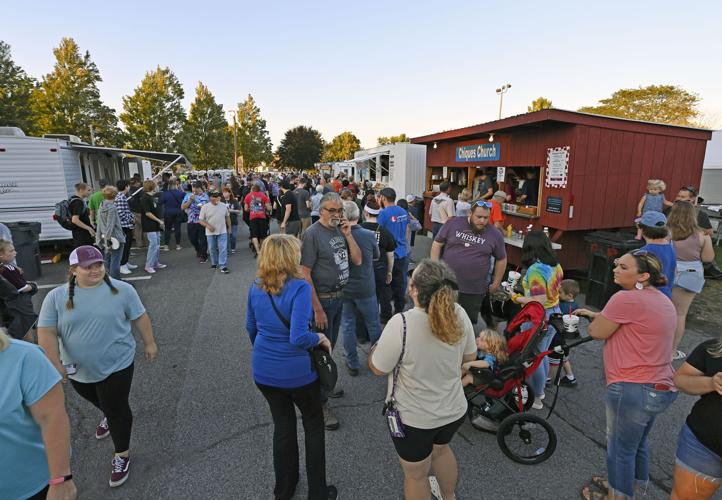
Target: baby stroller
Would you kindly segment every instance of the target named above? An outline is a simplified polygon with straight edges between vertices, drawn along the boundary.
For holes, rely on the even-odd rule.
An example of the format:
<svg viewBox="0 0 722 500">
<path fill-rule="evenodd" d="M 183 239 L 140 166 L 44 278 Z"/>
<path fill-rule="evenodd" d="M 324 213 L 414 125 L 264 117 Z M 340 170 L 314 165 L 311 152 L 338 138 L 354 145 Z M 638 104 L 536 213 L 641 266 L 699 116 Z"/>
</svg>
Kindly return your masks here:
<svg viewBox="0 0 722 500">
<path fill-rule="evenodd" d="M 474 377 L 474 384 L 466 392 L 469 419 L 473 427 L 479 430 L 496 433 L 499 446 L 505 455 L 516 462 L 524 464 L 537 464 L 546 460 L 554 453 L 557 442 L 556 434 L 548 421 L 534 414 L 528 413 L 535 398 L 532 388 L 524 382 L 539 366 L 545 356 L 553 352 L 568 353 L 569 348 L 592 339 L 587 338 L 569 345 L 564 344 L 553 351 L 538 352 L 538 345 L 547 331 L 546 313 L 542 305 L 535 301 L 525 305 L 521 310 L 508 324 L 503 333 L 507 341 L 509 359 L 498 367 L 496 374 L 488 369 L 471 368 L 471 372 Z M 563 329 L 560 315 L 549 320 L 555 328 Z"/>
</svg>

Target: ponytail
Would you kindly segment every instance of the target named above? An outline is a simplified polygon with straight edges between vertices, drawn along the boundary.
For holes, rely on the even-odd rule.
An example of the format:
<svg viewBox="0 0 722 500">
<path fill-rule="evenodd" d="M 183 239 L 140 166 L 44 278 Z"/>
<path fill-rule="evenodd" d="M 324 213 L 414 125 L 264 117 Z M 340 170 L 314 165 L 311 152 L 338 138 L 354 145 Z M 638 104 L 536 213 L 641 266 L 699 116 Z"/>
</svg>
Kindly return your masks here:
<svg viewBox="0 0 722 500">
<path fill-rule="evenodd" d="M 443 283 L 431 296 L 428 306 L 428 312 L 430 325 L 433 335 L 443 342 L 454 346 L 460 339 L 462 335 L 462 330 L 455 310 L 456 294 L 455 290 L 448 283 Z"/>
<path fill-rule="evenodd" d="M 113 295 L 117 295 L 118 293 L 118 289 L 113 286 L 111 281 L 109 275 L 106 273 L 103 278 L 104 282 L 109 286 Z"/>
</svg>

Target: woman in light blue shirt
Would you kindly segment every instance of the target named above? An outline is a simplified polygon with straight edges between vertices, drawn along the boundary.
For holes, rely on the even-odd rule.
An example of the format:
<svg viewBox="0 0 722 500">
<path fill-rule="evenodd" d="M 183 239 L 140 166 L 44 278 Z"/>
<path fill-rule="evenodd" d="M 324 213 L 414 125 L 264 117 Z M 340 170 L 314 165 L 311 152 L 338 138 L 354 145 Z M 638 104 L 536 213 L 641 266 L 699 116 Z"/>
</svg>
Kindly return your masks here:
<svg viewBox="0 0 722 500">
<path fill-rule="evenodd" d="M 132 424 L 132 413 L 128 402 L 133 375 L 136 342 L 131 331 L 131 324 L 140 332 L 144 345 L 146 359 L 150 361 L 156 358 L 157 350 L 150 320 L 134 288 L 125 282 L 113 279 L 106 274 L 103 256 L 97 248 L 90 246 L 80 246 L 71 253 L 69 283 L 51 290 L 43 302 L 38 323 L 38 338 L 49 359 L 63 378 L 69 378 L 76 392 L 99 409 L 105 415 L 96 429 L 95 437 L 100 440 L 110 435 L 115 447 L 110 482 L 111 487 L 121 486 L 127 479 L 129 470 L 129 446 Z"/>
<path fill-rule="evenodd" d="M 23 341 L 10 339 L 5 330 L 0 328 L 0 430 L 0 498 L 10 500 L 42 499 L 65 500 L 75 499 L 77 492 L 70 473 L 70 434 L 68 416 L 65 410 L 64 397 L 60 376 L 38 346 Z"/>
</svg>

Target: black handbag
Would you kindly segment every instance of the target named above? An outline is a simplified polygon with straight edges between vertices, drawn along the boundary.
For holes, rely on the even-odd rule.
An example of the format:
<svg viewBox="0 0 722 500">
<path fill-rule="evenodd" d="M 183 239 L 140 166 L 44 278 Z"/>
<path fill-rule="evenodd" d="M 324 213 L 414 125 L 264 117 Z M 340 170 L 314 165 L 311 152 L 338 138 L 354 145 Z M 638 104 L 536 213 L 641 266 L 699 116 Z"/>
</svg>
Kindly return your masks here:
<svg viewBox="0 0 722 500">
<path fill-rule="evenodd" d="M 321 347 L 317 346 L 309 350 L 312 366 L 318 374 L 321 387 L 327 392 L 331 392 L 337 384 L 338 374 L 337 366 L 331 355 Z M 271 293 L 267 292 L 273 308 L 276 314 L 283 324 L 290 330 L 290 323 L 281 313 L 277 307 Z"/>
</svg>

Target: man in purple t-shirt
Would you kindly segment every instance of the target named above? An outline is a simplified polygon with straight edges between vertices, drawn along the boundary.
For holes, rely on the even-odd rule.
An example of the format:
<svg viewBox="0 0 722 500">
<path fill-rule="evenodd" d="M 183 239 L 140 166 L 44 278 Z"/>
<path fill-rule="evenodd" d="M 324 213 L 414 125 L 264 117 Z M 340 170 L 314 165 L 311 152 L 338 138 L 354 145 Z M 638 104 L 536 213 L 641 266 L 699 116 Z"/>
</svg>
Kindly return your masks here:
<svg viewBox="0 0 722 500">
<path fill-rule="evenodd" d="M 443 259 L 456 274 L 459 287 L 458 301 L 467 313 L 472 323 L 476 324 L 482 302 L 487 293 L 494 293 L 500 286 L 507 264 L 504 238 L 500 230 L 492 225 L 488 224 L 491 210 L 491 202 L 479 201 L 472 205 L 470 215 L 451 218 L 444 224 L 433 242 L 431 250 L 431 258 L 435 260 Z M 493 280 L 490 286 L 488 280 L 492 256 L 495 260 Z"/>
</svg>

